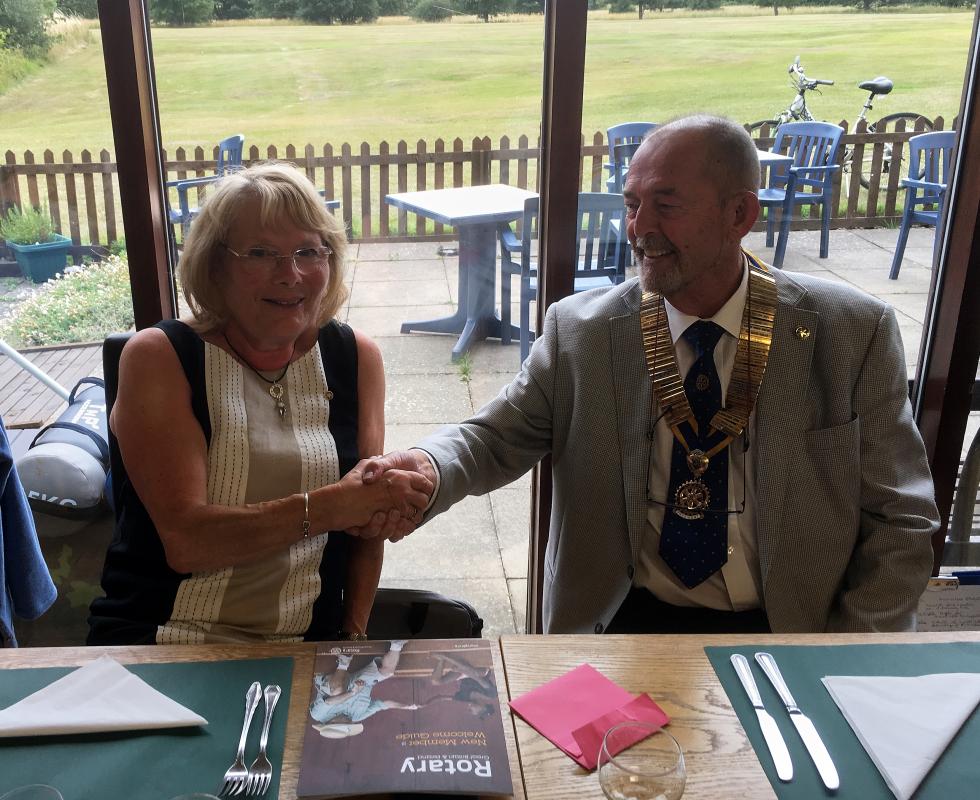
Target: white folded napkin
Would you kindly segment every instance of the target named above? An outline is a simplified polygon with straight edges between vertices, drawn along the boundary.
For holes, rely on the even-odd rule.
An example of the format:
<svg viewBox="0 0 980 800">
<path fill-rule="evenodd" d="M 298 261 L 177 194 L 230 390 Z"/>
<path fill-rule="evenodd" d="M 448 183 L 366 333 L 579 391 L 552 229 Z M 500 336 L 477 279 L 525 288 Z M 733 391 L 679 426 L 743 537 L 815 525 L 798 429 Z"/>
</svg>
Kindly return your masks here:
<svg viewBox="0 0 980 800">
<path fill-rule="evenodd" d="M 0 737 L 88 733 L 102 731 L 136 730 L 207 725 L 207 720 L 177 703 L 154 689 L 109 656 L 102 656 L 91 663 L 81 667 L 22 700 L 0 711 Z"/>
<path fill-rule="evenodd" d="M 827 676 L 821 680 L 898 800 L 908 800 L 937 761 L 980 701 L 980 673 L 948 673 L 912 677 L 854 676 Z"/>
</svg>

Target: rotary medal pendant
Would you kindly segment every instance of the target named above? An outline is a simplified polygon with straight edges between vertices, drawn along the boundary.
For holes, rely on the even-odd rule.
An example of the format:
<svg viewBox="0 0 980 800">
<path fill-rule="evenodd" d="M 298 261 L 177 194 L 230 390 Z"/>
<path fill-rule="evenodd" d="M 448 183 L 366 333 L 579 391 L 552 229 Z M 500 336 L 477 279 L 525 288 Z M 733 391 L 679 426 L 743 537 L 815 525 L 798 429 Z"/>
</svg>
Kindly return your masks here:
<svg viewBox="0 0 980 800">
<path fill-rule="evenodd" d="M 694 449 L 687 454 L 686 462 L 694 477 L 680 485 L 675 492 L 675 503 L 674 513 L 687 520 L 699 520 L 704 518 L 704 512 L 708 507 L 710 500 L 710 494 L 708 488 L 700 478 L 708 468 L 709 458 L 701 449 Z"/>
<path fill-rule="evenodd" d="M 276 403 L 276 407 L 281 419 L 284 418 L 286 407 L 283 400 L 284 390 L 283 386 L 276 380 L 269 388 L 269 392 Z"/>
</svg>

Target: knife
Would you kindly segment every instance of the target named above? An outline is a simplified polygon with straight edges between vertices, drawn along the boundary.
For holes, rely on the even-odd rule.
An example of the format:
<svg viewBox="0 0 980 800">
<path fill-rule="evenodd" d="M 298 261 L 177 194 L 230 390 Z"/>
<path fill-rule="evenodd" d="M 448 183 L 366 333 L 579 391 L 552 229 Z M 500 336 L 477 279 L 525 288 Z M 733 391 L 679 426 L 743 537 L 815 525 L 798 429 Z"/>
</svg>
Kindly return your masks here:
<svg viewBox="0 0 980 800">
<path fill-rule="evenodd" d="M 838 790 L 840 783 L 839 776 L 830 755 L 810 719 L 800 711 L 772 655 L 765 652 L 757 652 L 754 657 L 770 681 L 784 704 L 788 713 L 817 769 L 824 784 L 831 791 Z"/>
<path fill-rule="evenodd" d="M 762 733 L 773 761 L 779 779 L 783 781 L 791 781 L 793 777 L 793 769 L 792 762 L 785 743 L 779 730 L 772 717 L 765 709 L 748 661 L 742 654 L 732 654 L 730 659 L 756 713 Z"/>
</svg>

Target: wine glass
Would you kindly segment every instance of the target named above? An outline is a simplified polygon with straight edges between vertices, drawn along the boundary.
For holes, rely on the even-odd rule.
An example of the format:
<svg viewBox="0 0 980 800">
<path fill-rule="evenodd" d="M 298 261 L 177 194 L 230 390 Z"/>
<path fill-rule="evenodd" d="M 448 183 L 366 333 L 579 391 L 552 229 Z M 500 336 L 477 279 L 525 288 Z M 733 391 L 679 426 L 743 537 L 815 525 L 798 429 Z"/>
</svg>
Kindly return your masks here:
<svg viewBox="0 0 980 800">
<path fill-rule="evenodd" d="M 598 772 L 600 787 L 608 800 L 680 800 L 686 781 L 686 769 L 681 747 L 671 735 L 661 728 L 644 722 L 629 721 L 616 724 L 605 733 L 598 757 Z"/>
<path fill-rule="evenodd" d="M 63 800 L 61 793 L 54 787 L 44 784 L 33 784 L 16 788 L 0 796 L 0 800 Z"/>
<path fill-rule="evenodd" d="M 190 793 L 188 794 L 182 794 L 170 799 L 172 800 L 220 800 L 217 796 L 207 793 Z"/>
</svg>

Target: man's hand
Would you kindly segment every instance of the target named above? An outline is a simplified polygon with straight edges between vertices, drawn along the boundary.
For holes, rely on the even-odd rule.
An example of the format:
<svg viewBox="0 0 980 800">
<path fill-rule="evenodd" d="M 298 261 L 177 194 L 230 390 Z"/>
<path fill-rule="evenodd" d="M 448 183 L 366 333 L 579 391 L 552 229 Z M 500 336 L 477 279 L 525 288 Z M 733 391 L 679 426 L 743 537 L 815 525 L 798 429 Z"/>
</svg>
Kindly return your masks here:
<svg viewBox="0 0 980 800">
<path fill-rule="evenodd" d="M 385 455 L 363 460 L 359 465 L 362 469 L 362 479 L 369 484 L 380 479 L 383 474 L 389 470 L 395 469 L 418 472 L 426 477 L 434 486 L 436 479 L 435 472 L 429 459 L 422 450 L 413 450 L 393 451 Z"/>
<path fill-rule="evenodd" d="M 395 508 L 387 512 L 376 512 L 366 525 L 348 528 L 346 532 L 354 536 L 369 539 L 380 537 L 394 542 L 398 541 L 414 531 L 417 526 L 411 519 L 404 518 Z"/>
<path fill-rule="evenodd" d="M 341 483 L 359 495 L 361 502 L 368 506 L 374 505 L 374 512 L 346 529 L 348 533 L 364 538 L 374 538 L 380 536 L 396 541 L 411 532 L 422 519 L 423 510 L 429 502 L 434 488 L 433 482 L 419 471 L 393 468 L 381 472 L 376 465 L 382 457 L 372 460 L 362 460 L 341 479 Z M 371 480 L 365 480 L 365 469 L 372 464 L 376 464 L 370 474 Z"/>
</svg>

